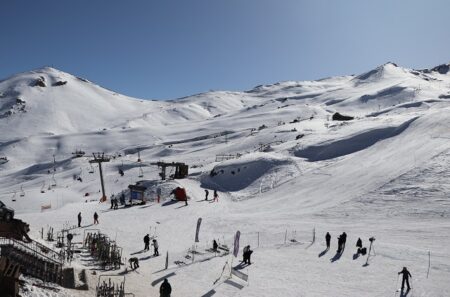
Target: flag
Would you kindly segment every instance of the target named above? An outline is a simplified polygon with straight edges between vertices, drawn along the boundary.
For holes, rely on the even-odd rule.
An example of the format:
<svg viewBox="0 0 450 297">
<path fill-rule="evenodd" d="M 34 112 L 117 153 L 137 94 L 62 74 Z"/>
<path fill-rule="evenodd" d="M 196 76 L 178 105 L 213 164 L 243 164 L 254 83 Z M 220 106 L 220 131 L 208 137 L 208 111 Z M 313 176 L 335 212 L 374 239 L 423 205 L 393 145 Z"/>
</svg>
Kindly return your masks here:
<svg viewBox="0 0 450 297">
<path fill-rule="evenodd" d="M 237 257 L 239 252 L 239 243 L 240 235 L 240 231 L 237 231 L 235 235 L 234 243 L 234 247 L 233 254 L 236 258 Z"/>
<path fill-rule="evenodd" d="M 198 218 L 196 232 L 195 238 L 195 242 L 199 242 L 199 235 L 200 227 L 202 220 L 202 218 Z"/>
</svg>

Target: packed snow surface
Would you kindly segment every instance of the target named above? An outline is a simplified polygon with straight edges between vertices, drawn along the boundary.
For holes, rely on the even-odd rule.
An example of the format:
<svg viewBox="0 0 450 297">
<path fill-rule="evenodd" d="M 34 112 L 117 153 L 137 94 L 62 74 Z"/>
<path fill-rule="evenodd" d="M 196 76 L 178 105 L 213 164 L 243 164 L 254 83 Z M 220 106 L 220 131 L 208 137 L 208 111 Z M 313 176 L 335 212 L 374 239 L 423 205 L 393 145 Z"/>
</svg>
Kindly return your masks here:
<svg viewBox="0 0 450 297">
<path fill-rule="evenodd" d="M 59 288 L 52 290 L 34 286 L 35 280 L 25 277 L 23 296 L 93 296 L 99 275 L 115 275 L 126 278 L 125 289 L 137 297 L 158 296 L 161 281 L 167 277 L 173 288 L 173 296 L 400 296 L 397 274 L 405 265 L 412 274 L 412 290 L 402 296 L 450 296 L 450 165 L 450 74 L 446 65 L 424 70 L 412 70 L 388 63 L 360 75 L 328 78 L 316 81 L 290 81 L 258 86 L 246 92 L 215 91 L 169 101 L 140 100 L 113 92 L 86 80 L 49 67 L 15 75 L 0 82 L 0 156 L 9 162 L 0 162 L 0 200 L 16 210 L 16 216 L 30 224 L 32 238 L 49 245 L 53 244 L 41 239 L 40 230 L 52 227 L 57 230 L 76 223 L 78 213 L 83 214 L 82 228 L 74 228 L 75 241 L 81 242 L 87 230 L 94 228 L 114 239 L 123 249 L 124 266 L 119 270 L 103 271 L 77 253 L 70 265 L 78 269 L 87 269 L 89 292 Z M 100 203 L 99 167 L 89 163 L 93 152 L 104 152 L 113 158 L 102 165 L 107 197 L 124 192 L 128 201 L 130 184 L 146 185 L 147 204 L 112 210 L 108 201 Z M 153 162 L 183 162 L 189 165 L 189 177 L 182 179 L 160 181 L 159 168 Z M 241 231 L 239 257 L 209 251 L 213 238 L 232 249 L 235 232 Z M 152 257 L 152 253 L 143 251 L 143 236 L 148 233 L 158 239 L 161 257 Z M 370 258 L 356 255 L 355 241 L 360 237 L 368 249 L 370 236 L 375 238 Z M 170 192 L 177 187 L 186 188 L 189 203 L 171 201 Z M 249 244 L 253 251 L 251 266 L 241 266 L 242 248 Z M 349 235 L 343 255 L 336 253 L 338 235 L 345 231 Z M 131 256 L 140 259 L 140 268 L 134 271 L 125 268 Z M 349 121 L 332 121 L 335 111 L 355 118 Z M 248 275 L 248 282 L 230 274 L 230 266 Z M 325 249 L 325 232 L 332 234 L 331 250 Z M 198 217 L 202 219 L 198 243 L 194 242 Z M 99 214 L 99 225 L 92 226 L 94 212 Z M 84 157 L 74 158 L 73 152 L 86 151 Z M 212 202 L 214 189 L 218 191 L 218 202 Z M 155 200 L 159 188 L 162 194 L 160 204 Z M 174 174 L 174 169 L 167 168 L 167 176 Z M 209 199 L 205 202 L 205 189 L 209 190 Z M 189 252 L 193 247 L 197 252 L 194 256 Z M 169 257 L 167 270 L 165 264 L 167 252 Z"/>
</svg>

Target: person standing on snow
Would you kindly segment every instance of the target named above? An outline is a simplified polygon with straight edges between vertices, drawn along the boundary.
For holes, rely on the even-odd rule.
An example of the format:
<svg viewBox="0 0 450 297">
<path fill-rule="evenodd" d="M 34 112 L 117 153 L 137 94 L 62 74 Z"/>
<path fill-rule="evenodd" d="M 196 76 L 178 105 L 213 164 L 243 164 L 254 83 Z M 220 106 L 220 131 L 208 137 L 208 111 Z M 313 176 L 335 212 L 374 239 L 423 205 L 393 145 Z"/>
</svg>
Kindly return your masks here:
<svg viewBox="0 0 450 297">
<path fill-rule="evenodd" d="M 162 284 L 161 283 L 160 290 L 160 297 L 170 297 L 172 289 L 170 284 L 166 278 Z"/>
<path fill-rule="evenodd" d="M 99 224 L 98 217 L 97 211 L 96 213 L 95 211 L 93 218 L 94 216 L 94 224 Z"/>
<path fill-rule="evenodd" d="M 78 217 L 78 227 L 81 227 L 81 223 L 82 219 L 81 212 L 79 212 L 77 219 Z"/>
<path fill-rule="evenodd" d="M 208 201 L 208 198 L 209 192 L 206 188 L 205 190 L 205 201 Z"/>
<path fill-rule="evenodd" d="M 213 251 L 216 252 L 218 251 L 218 245 L 216 240 L 214 238 L 213 243 Z"/>
<path fill-rule="evenodd" d="M 410 290 L 409 277 L 413 278 L 412 277 L 410 273 L 407 269 L 406 267 L 403 267 L 402 271 L 398 272 L 398 275 L 402 274 L 402 281 L 401 292 L 402 290 L 403 292 L 405 283 L 406 283 L 407 287 L 407 290 Z"/>
<path fill-rule="evenodd" d="M 144 245 L 145 243 L 144 251 L 150 250 L 149 249 L 150 239 L 149 234 L 146 234 L 144 237 Z"/>
<path fill-rule="evenodd" d="M 327 249 L 327 251 L 330 247 L 331 236 L 329 232 L 327 232 L 325 236 Z"/>
<path fill-rule="evenodd" d="M 153 244 L 152 244 L 154 248 L 154 252 L 153 256 L 159 256 L 159 250 L 158 252 L 159 246 L 159 245 L 156 239 L 153 239 Z"/>
<path fill-rule="evenodd" d="M 214 195 L 213 193 L 214 199 L 212 200 L 218 202 L 218 195 L 217 190 L 214 190 Z"/>
</svg>

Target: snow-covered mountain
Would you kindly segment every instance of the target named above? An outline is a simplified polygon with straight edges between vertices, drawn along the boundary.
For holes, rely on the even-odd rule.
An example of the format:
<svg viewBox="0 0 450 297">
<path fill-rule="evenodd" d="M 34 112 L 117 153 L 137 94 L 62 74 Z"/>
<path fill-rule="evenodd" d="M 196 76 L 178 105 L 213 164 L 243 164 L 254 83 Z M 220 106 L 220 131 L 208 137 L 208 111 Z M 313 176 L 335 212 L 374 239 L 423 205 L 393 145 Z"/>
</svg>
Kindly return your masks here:
<svg viewBox="0 0 450 297">
<path fill-rule="evenodd" d="M 160 242 L 177 259 L 191 246 L 196 219 L 201 216 L 205 223 L 202 245 L 208 245 L 213 237 L 231 245 L 232 234 L 238 229 L 242 231 L 242 243 L 257 246 L 255 234 L 260 234 L 262 243 L 255 252 L 255 264 L 250 267 L 251 286 L 212 286 L 227 258 L 218 257 L 183 268 L 174 265 L 171 269 L 177 273 L 172 282 L 176 296 L 201 296 L 213 290 L 220 296 L 385 296 L 394 293 L 396 273 L 403 266 L 410 266 L 416 278 L 414 296 L 448 296 L 450 285 L 445 281 L 450 275 L 450 253 L 442 248 L 450 244 L 447 234 L 450 226 L 450 190 L 448 186 L 450 151 L 450 63 L 423 70 L 412 70 L 388 63 L 360 75 L 327 78 L 315 81 L 289 81 L 259 86 L 244 92 L 209 92 L 168 101 L 157 101 L 131 98 L 103 88 L 87 80 L 47 67 L 16 75 L 0 82 L 0 157 L 6 157 L 8 162 L 0 164 L 0 200 L 15 208 L 19 216 L 30 223 L 33 236 L 46 224 L 58 225 L 73 219 L 80 210 L 88 217 L 94 210 L 101 211 L 106 207 L 95 202 L 87 203 L 85 195 L 98 199 L 99 183 L 96 168 L 90 166 L 87 157 L 72 159 L 74 150 L 84 150 L 88 154 L 101 151 L 117 157 L 105 164 L 105 181 L 108 195 L 126 190 L 129 184 L 145 178 L 152 186 L 147 195 L 153 200 L 157 187 L 162 188 L 165 199 L 175 186 L 182 185 L 187 189 L 191 202 L 187 208 L 166 207 L 133 208 L 101 213 L 103 231 L 111 234 L 119 232 L 118 240 L 127 255 L 140 249 L 142 235 L 157 222 Z M 323 249 L 322 236 L 328 230 L 334 235 L 345 230 L 349 234 L 350 250 L 358 237 L 377 236 L 377 256 L 369 267 L 364 267 L 348 252 L 339 259 L 326 260 L 332 251 L 317 256 Z M 128 274 L 129 291 L 140 297 L 157 290 L 147 280 L 165 276 L 161 270 L 163 258 L 142 263 L 141 274 Z M 189 179 L 164 182 L 158 181 L 158 167 L 149 164 L 157 160 L 184 162 L 190 165 Z M 220 203 L 202 203 L 205 188 L 220 190 Z M 430 278 L 426 278 L 427 254 L 431 249 L 434 257 Z M 304 249 L 314 227 L 318 237 L 312 248 Z M 348 121 L 332 120 L 335 112 L 354 118 Z M 52 210 L 41 214 L 41 207 L 49 205 Z M 119 167 L 125 171 L 124 178 L 117 174 Z M 286 242 L 288 231 L 295 241 Z M 83 182 L 75 181 L 74 176 L 82 177 Z M 68 295 L 83 296 L 69 290 Z M 207 270 L 209 275 L 198 277 Z M 137 162 L 138 152 L 142 162 Z"/>
</svg>

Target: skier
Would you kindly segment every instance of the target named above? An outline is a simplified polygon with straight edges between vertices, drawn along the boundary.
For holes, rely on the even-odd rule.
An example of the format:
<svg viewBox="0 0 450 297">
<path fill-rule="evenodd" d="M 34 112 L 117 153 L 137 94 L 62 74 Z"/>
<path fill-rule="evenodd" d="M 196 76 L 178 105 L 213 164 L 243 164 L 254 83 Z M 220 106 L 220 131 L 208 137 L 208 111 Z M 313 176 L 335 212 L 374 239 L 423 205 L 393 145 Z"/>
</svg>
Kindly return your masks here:
<svg viewBox="0 0 450 297">
<path fill-rule="evenodd" d="M 218 246 L 218 245 L 215 239 L 213 241 L 213 251 L 216 252 L 217 252 Z"/>
<path fill-rule="evenodd" d="M 244 264 L 248 264 L 249 266 L 251 263 L 251 259 L 250 261 L 251 254 L 254 252 L 250 249 L 250 245 L 246 246 L 243 250 L 243 260 Z"/>
<path fill-rule="evenodd" d="M 342 236 L 342 243 L 341 247 L 342 251 L 346 248 L 345 247 L 347 235 L 344 231 L 341 236 Z"/>
<path fill-rule="evenodd" d="M 206 188 L 205 190 L 205 201 L 208 201 L 208 198 L 209 192 Z"/>
<path fill-rule="evenodd" d="M 157 203 L 160 203 L 161 193 L 161 188 L 157 188 Z"/>
<path fill-rule="evenodd" d="M 138 268 L 139 268 L 139 259 L 137 257 L 133 257 L 129 259 L 130 268 L 134 270 Z"/>
<path fill-rule="evenodd" d="M 82 219 L 81 212 L 79 212 L 78 217 L 78 227 L 81 227 L 81 223 Z"/>
<path fill-rule="evenodd" d="M 337 253 L 341 253 L 342 247 L 342 235 L 339 235 L 338 238 L 338 246 Z"/>
<path fill-rule="evenodd" d="M 212 200 L 218 202 L 218 195 L 217 190 L 214 190 L 214 195 L 213 193 L 214 199 Z"/>
<path fill-rule="evenodd" d="M 327 251 L 330 247 L 331 236 L 329 232 L 327 232 L 325 237 L 326 241 Z"/>
<path fill-rule="evenodd" d="M 410 290 L 409 277 L 413 278 L 412 277 L 410 273 L 407 269 L 406 267 L 403 267 L 402 271 L 398 272 L 399 275 L 402 274 L 402 283 L 401 290 L 403 293 L 405 282 L 406 282 L 408 292 Z"/>
<path fill-rule="evenodd" d="M 170 297 L 170 296 L 172 289 L 170 284 L 166 278 L 162 284 L 161 283 L 160 290 L 160 297 Z"/>
<path fill-rule="evenodd" d="M 357 249 L 358 248 L 362 248 L 362 241 L 359 237 L 356 244 Z"/>
<path fill-rule="evenodd" d="M 94 216 L 94 224 L 99 224 L 98 217 L 98 215 L 95 211 L 93 218 Z"/>
<path fill-rule="evenodd" d="M 111 195 L 110 200 L 111 201 L 111 205 L 110 209 L 113 209 L 114 207 L 114 195 Z"/>
<path fill-rule="evenodd" d="M 149 246 L 150 240 L 149 234 L 146 234 L 144 237 L 144 245 L 145 243 L 144 251 L 145 251 L 149 250 Z"/>
<path fill-rule="evenodd" d="M 153 239 L 153 243 L 152 244 L 154 248 L 154 252 L 153 256 L 159 256 L 159 250 L 158 252 L 159 245 L 156 239 Z"/>
<path fill-rule="evenodd" d="M 114 200 L 114 210 L 117 210 L 118 208 L 118 200 L 116 197 Z"/>
</svg>

